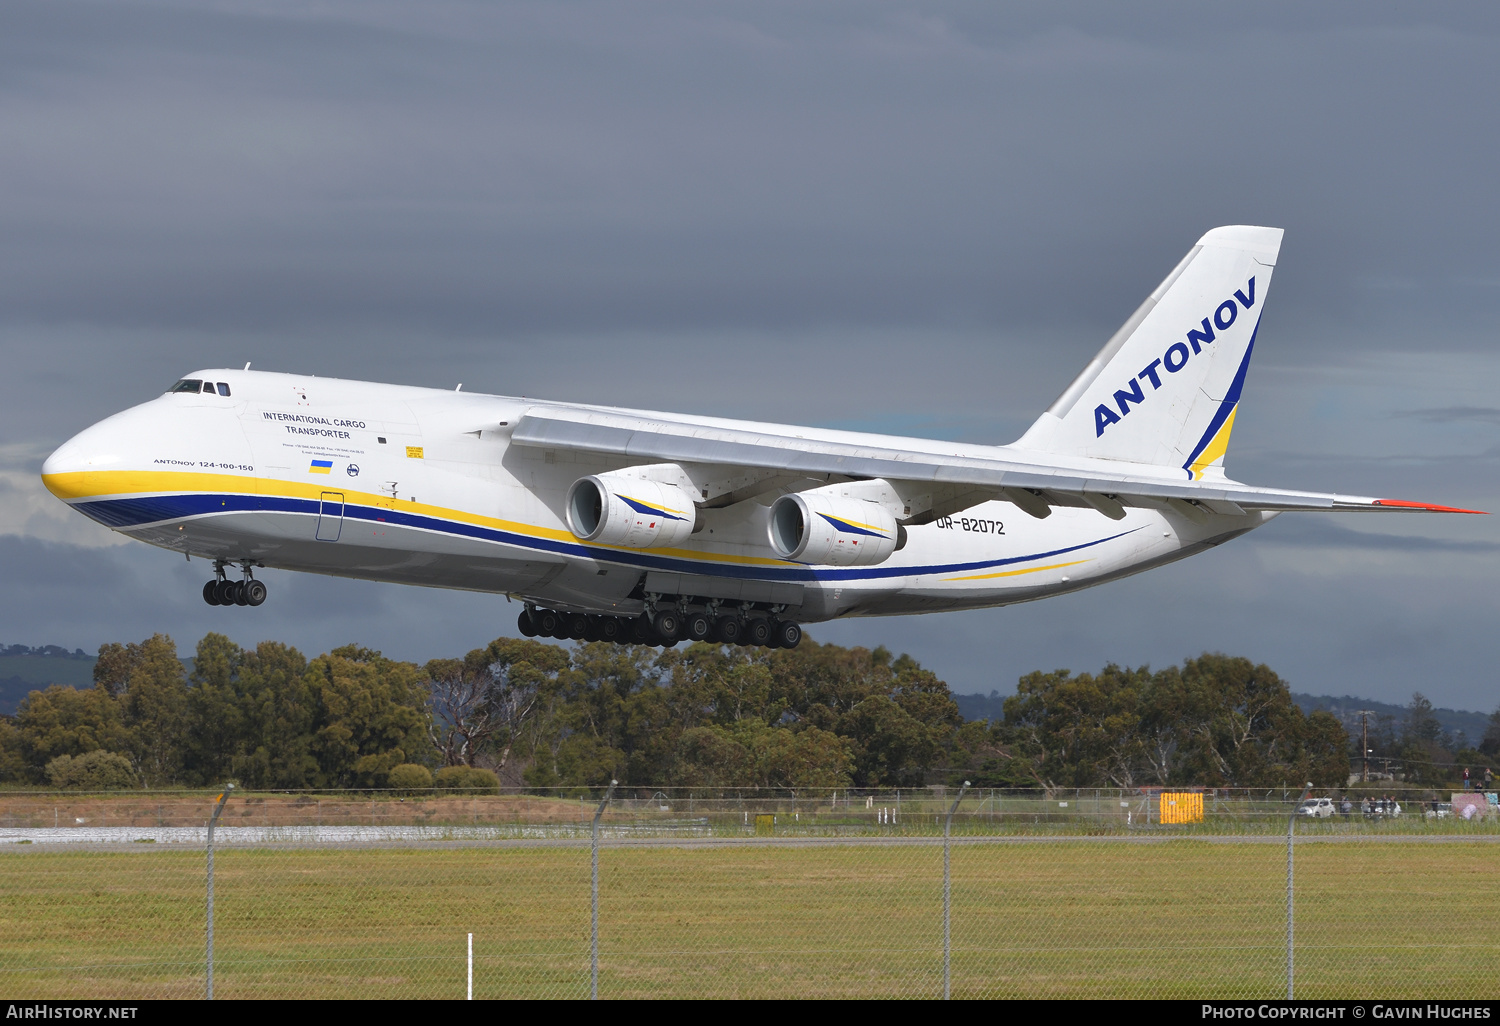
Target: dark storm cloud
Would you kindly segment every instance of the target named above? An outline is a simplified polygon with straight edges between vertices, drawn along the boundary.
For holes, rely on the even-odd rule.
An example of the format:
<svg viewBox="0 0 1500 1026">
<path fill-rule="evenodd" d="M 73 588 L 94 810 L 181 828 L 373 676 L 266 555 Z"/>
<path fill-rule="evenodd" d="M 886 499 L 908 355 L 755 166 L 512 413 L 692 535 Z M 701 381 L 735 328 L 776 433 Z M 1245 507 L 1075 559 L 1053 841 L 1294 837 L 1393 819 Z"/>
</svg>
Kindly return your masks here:
<svg viewBox="0 0 1500 1026">
<path fill-rule="evenodd" d="M 1334 324 L 1447 305 L 1496 273 L 1487 233 L 1470 213 L 1488 198 L 1495 146 L 1486 111 L 1496 67 L 1492 13 L 1412 14 L 1262 8 L 1256 16 L 1169 6 L 1146 18 L 1078 7 L 966 5 L 921 12 L 894 5 L 567 5 L 507 6 L 223 5 L 215 9 L 21 2 L 4 15 L 4 125 L 28 144 L 5 148 L 1 296 L 9 319 L 220 328 L 400 323 L 443 332 L 960 322 L 1015 325 L 1064 319 L 1108 333 L 1207 225 L 1236 220 L 1292 225 L 1288 255 L 1300 284 L 1281 288 L 1278 309 Z"/>
<path fill-rule="evenodd" d="M 1231 472 L 1251 482 L 1500 508 L 1493 397 L 1500 383 L 1493 314 L 1500 277 L 1495 235 L 1493 99 L 1500 84 L 1500 14 L 1492 5 L 977 3 L 913 6 L 891 3 L 92 3 L 18 0 L 0 8 L 0 536 L 0 632 L 14 642 L 92 646 L 169 629 L 184 645 L 215 628 L 245 643 L 276 636 L 315 651 L 355 639 L 412 659 L 454 654 L 483 643 L 514 621 L 502 599 L 276 574 L 272 602 L 243 620 L 197 601 L 206 568 L 136 544 L 118 548 L 39 491 L 34 474 L 46 451 L 102 415 L 149 398 L 190 368 L 254 363 L 263 368 L 995 442 L 1016 438 L 1207 227 L 1231 222 L 1282 225 L 1288 231 L 1229 457 Z M 1073 596 L 997 611 L 815 626 L 814 637 L 904 648 L 969 690 L 1005 689 L 1031 668 L 1172 660 L 1216 647 L 1266 660 L 1307 689 L 1401 698 L 1416 680 L 1442 704 L 1487 707 L 1497 598 L 1487 566 L 1498 541 L 1483 518 L 1407 519 L 1388 537 L 1286 516 L 1251 537 L 1181 564 Z"/>
</svg>

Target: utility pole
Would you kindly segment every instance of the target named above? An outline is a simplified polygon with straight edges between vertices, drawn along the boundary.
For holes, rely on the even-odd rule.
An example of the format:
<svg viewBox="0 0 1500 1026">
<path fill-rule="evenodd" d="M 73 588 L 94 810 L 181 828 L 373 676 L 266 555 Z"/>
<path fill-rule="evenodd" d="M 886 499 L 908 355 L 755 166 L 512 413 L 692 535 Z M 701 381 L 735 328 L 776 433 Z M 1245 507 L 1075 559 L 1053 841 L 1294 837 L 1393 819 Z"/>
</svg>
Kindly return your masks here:
<svg viewBox="0 0 1500 1026">
<path fill-rule="evenodd" d="M 1369 755 L 1368 740 L 1368 716 L 1371 710 L 1357 710 L 1362 717 L 1362 783 L 1368 784 Z"/>
</svg>

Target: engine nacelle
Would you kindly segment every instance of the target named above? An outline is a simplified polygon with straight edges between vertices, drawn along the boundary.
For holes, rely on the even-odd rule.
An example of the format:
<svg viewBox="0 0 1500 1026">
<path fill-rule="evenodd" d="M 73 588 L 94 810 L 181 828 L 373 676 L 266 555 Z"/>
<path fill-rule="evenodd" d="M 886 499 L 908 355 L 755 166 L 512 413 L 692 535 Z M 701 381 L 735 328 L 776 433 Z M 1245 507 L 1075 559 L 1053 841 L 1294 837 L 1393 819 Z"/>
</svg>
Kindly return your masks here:
<svg viewBox="0 0 1500 1026">
<path fill-rule="evenodd" d="M 813 490 L 779 497 L 772 506 L 769 521 L 770 544 L 781 558 L 817 565 L 864 566 L 882 563 L 898 548 L 899 530 L 894 515 L 882 504 Z"/>
<path fill-rule="evenodd" d="M 580 478 L 572 485 L 567 496 L 566 513 L 569 528 L 580 539 L 610 545 L 638 548 L 676 545 L 692 535 L 696 520 L 696 510 L 692 495 L 676 485 L 651 480 L 617 471 Z"/>
</svg>

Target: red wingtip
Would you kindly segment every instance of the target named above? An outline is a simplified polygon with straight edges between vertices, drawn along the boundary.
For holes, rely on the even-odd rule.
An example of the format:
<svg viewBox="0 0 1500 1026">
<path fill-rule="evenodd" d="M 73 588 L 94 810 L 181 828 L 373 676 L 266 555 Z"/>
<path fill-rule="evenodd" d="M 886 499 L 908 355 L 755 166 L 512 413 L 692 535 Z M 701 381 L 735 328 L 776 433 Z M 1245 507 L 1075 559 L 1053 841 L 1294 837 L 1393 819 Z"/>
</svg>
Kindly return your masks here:
<svg viewBox="0 0 1500 1026">
<path fill-rule="evenodd" d="M 1376 499 L 1373 505 L 1395 507 L 1434 512 L 1457 513 L 1488 515 L 1487 511 L 1472 510 L 1418 502 L 1414 502 L 1390 499 Z"/>
</svg>

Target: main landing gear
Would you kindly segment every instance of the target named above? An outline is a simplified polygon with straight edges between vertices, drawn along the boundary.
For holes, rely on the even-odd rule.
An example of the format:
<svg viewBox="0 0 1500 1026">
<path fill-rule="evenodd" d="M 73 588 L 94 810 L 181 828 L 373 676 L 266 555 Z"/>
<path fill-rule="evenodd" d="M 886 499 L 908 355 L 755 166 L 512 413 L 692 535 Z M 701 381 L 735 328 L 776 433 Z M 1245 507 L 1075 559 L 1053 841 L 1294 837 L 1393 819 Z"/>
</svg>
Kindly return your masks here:
<svg viewBox="0 0 1500 1026">
<path fill-rule="evenodd" d="M 518 628 L 524 636 L 671 647 L 679 641 L 708 641 L 741 646 L 791 649 L 797 647 L 803 636 L 801 627 L 794 622 L 769 616 L 710 615 L 703 612 L 690 612 L 684 616 L 674 609 L 658 611 L 654 618 L 644 614 L 634 618 L 575 614 L 528 606 L 518 616 Z"/>
<path fill-rule="evenodd" d="M 252 563 L 244 560 L 240 565 L 244 576 L 241 581 L 229 580 L 225 571 L 228 561 L 215 560 L 215 577 L 205 584 L 202 592 L 205 602 L 212 606 L 260 606 L 267 598 L 267 589 L 264 583 L 253 578 Z"/>
</svg>

